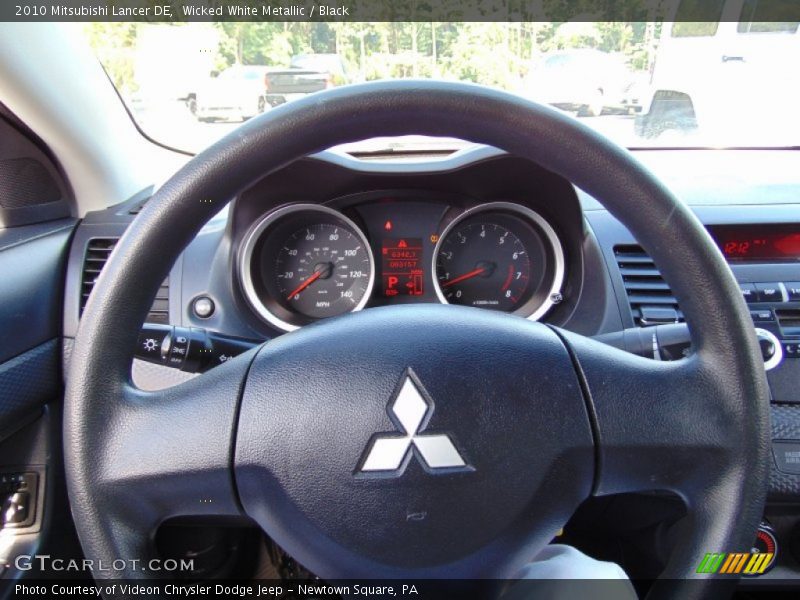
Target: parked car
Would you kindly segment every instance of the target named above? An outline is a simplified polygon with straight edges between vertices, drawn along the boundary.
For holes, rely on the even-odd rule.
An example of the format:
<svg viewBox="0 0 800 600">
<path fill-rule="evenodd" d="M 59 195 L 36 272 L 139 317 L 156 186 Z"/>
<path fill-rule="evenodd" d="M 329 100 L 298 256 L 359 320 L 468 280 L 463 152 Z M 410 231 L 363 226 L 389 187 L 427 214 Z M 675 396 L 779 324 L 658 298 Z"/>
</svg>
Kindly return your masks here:
<svg viewBox="0 0 800 600">
<path fill-rule="evenodd" d="M 340 85 L 351 82 L 351 78 L 345 63 L 338 54 L 330 53 L 314 53 L 310 54 L 302 54 L 291 57 L 290 66 L 297 68 L 325 73 L 329 75 L 330 80 L 332 85 Z"/>
<path fill-rule="evenodd" d="M 635 81 L 634 75 L 627 66 L 623 56 L 592 49 L 573 49 L 553 52 L 546 54 L 533 66 L 524 82 L 522 93 L 537 101 L 588 116 L 597 116 L 608 110 L 623 110 L 636 109 L 629 92 Z"/>
<path fill-rule="evenodd" d="M 266 71 L 264 79 L 265 89 L 264 98 L 267 105 L 277 106 L 291 100 L 319 91 L 333 87 L 333 81 L 329 73 L 322 71 L 293 67 L 287 68 L 271 68 Z"/>
<path fill-rule="evenodd" d="M 265 78 L 266 90 L 265 98 L 267 103 L 272 106 L 276 106 L 296 98 L 312 93 L 350 82 L 351 78 L 341 57 L 336 54 L 302 54 L 292 57 L 288 68 L 272 68 L 268 70 Z"/>
<path fill-rule="evenodd" d="M 800 99 L 800 81 L 790 73 L 800 60 L 800 22 L 759 21 L 759 9 L 763 3 L 739 0 L 711 3 L 716 11 L 712 18 L 702 22 L 689 22 L 687 11 L 696 10 L 696 2 L 684 0 L 677 6 L 674 24 L 665 22 L 656 56 L 649 92 L 643 100 L 643 111 L 636 123 L 636 134 L 646 138 L 656 138 L 666 132 L 694 133 L 699 131 L 718 142 L 721 136 L 731 134 L 730 122 L 747 123 L 750 135 L 761 136 L 764 131 L 796 124 L 796 108 Z M 740 142 L 743 131 L 739 128 L 736 133 Z M 743 119 L 743 115 L 759 115 L 755 118 Z"/>
<path fill-rule="evenodd" d="M 264 112 L 268 107 L 265 97 L 267 67 L 259 65 L 234 65 L 216 75 L 212 74 L 189 98 L 187 102 L 192 113 L 201 121 L 211 121 L 219 119 L 236 119 L 245 120 Z"/>
</svg>

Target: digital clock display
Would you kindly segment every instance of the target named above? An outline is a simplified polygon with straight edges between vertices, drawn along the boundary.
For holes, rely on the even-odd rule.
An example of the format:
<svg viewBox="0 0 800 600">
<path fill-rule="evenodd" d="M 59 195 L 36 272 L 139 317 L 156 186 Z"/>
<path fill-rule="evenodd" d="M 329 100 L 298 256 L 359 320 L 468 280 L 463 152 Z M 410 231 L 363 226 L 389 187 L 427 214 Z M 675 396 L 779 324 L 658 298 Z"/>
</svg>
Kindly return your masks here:
<svg viewBox="0 0 800 600">
<path fill-rule="evenodd" d="M 712 236 L 728 261 L 735 262 L 775 262 L 800 261 L 800 225 L 792 224 L 774 224 L 770 225 L 715 225 L 708 228 Z"/>
</svg>

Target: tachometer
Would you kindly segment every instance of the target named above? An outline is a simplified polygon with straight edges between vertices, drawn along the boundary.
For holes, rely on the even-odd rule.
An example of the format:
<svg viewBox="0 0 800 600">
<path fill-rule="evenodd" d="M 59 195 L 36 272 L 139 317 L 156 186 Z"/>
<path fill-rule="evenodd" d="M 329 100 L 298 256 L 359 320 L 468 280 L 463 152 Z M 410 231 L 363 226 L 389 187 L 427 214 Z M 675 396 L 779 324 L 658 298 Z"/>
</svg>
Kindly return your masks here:
<svg viewBox="0 0 800 600">
<path fill-rule="evenodd" d="M 434 253 L 435 282 L 437 295 L 444 302 L 517 313 L 535 319 L 543 315 L 552 305 L 560 300 L 560 291 L 564 276 L 564 262 L 563 251 L 555 232 L 546 220 L 537 213 L 519 205 L 502 202 L 496 202 L 478 207 L 464 213 L 449 224 L 443 232 Z"/>
<path fill-rule="evenodd" d="M 374 271 L 372 254 L 365 236 L 352 221 L 336 211 L 315 205 L 293 205 L 271 213 L 249 233 L 244 243 L 241 262 L 241 276 L 246 297 L 255 310 L 268 322 L 284 330 L 291 330 L 315 320 L 326 318 L 361 309 L 367 302 L 373 283 Z"/>
<path fill-rule="evenodd" d="M 437 262 L 437 276 L 441 290 L 448 302 L 509 311 L 513 311 L 531 294 L 531 266 L 528 249 L 516 234 L 507 227 L 494 222 L 478 221 L 455 228 L 440 247 Z"/>
</svg>

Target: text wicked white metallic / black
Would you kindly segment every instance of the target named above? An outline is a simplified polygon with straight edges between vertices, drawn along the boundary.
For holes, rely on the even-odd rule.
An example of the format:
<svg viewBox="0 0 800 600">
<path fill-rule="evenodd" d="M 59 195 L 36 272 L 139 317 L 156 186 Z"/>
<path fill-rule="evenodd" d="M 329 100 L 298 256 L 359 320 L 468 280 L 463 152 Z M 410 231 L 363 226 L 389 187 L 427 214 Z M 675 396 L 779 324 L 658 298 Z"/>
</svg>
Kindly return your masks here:
<svg viewBox="0 0 800 600">
<path fill-rule="evenodd" d="M 468 467 L 448 434 L 421 433 L 427 424 L 434 410 L 433 405 L 427 401 L 421 390 L 421 385 L 409 370 L 404 374 L 402 383 L 396 397 L 389 407 L 389 411 L 402 430 L 402 434 L 391 433 L 379 434 L 373 438 L 367 448 L 366 455 L 358 471 L 362 473 L 389 473 L 399 477 L 414 454 L 418 457 L 426 469 L 430 471 L 458 469 Z"/>
</svg>

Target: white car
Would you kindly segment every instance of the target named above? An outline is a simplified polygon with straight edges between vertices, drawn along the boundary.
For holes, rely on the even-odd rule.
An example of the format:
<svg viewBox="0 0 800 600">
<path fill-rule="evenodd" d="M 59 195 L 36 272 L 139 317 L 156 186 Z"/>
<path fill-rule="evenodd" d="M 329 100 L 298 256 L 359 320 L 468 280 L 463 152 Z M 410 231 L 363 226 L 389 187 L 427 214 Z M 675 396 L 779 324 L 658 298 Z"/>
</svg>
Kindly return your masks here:
<svg viewBox="0 0 800 600">
<path fill-rule="evenodd" d="M 194 95 L 189 98 L 188 105 L 193 114 L 201 121 L 228 120 L 246 120 L 263 112 L 270 107 L 265 100 L 265 79 L 268 67 L 259 65 L 235 65 L 210 78 L 202 84 Z"/>
<path fill-rule="evenodd" d="M 629 70 L 623 56 L 592 49 L 572 49 L 545 54 L 534 66 L 525 80 L 522 93 L 534 100 L 566 110 L 575 111 L 580 115 L 595 116 L 602 114 L 606 110 L 626 110 L 631 108 L 631 96 L 629 91 L 635 80 L 633 73 Z"/>
<path fill-rule="evenodd" d="M 647 138 L 656 138 L 664 134 L 702 136 L 718 144 L 734 133 L 729 123 L 736 122 L 737 143 L 741 144 L 743 133 L 756 145 L 760 145 L 765 131 L 783 130 L 787 127 L 800 127 L 797 122 L 797 107 L 800 100 L 800 82 L 796 75 L 796 66 L 800 60 L 800 22 L 759 21 L 758 4 L 743 0 L 729 0 L 717 3 L 716 19 L 702 22 L 687 22 L 686 11 L 695 10 L 695 2 L 684 0 L 676 8 L 675 23 L 664 23 L 648 93 L 643 100 L 643 111 L 636 124 L 637 135 Z"/>
</svg>

